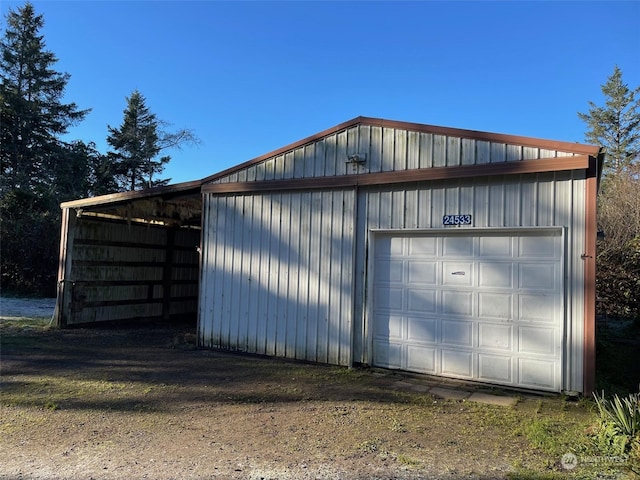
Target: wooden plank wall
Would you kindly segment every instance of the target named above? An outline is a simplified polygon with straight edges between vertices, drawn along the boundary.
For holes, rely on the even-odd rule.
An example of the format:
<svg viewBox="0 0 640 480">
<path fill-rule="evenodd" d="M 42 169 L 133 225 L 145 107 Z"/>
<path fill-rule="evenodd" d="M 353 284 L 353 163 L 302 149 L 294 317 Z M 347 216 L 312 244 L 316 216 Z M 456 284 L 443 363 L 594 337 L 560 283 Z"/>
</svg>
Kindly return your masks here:
<svg viewBox="0 0 640 480">
<path fill-rule="evenodd" d="M 197 308 L 199 258 L 197 250 L 201 231 L 192 229 L 167 228 L 155 226 L 121 223 L 80 217 L 76 223 L 71 254 L 71 270 L 67 275 L 66 282 L 71 282 L 71 295 L 70 310 L 65 316 L 67 325 L 91 324 L 98 322 L 161 320 L 176 318 L 196 318 Z"/>
</svg>

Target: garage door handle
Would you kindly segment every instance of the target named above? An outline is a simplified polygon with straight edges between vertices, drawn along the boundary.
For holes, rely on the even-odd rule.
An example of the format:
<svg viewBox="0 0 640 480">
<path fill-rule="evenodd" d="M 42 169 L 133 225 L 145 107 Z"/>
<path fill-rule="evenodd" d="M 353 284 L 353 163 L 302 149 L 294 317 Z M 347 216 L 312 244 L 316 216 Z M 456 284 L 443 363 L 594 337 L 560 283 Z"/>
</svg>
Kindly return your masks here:
<svg viewBox="0 0 640 480">
<path fill-rule="evenodd" d="M 450 273 L 453 275 L 464 275 L 462 276 L 466 275 L 466 272 L 462 271 L 458 271 Z"/>
</svg>

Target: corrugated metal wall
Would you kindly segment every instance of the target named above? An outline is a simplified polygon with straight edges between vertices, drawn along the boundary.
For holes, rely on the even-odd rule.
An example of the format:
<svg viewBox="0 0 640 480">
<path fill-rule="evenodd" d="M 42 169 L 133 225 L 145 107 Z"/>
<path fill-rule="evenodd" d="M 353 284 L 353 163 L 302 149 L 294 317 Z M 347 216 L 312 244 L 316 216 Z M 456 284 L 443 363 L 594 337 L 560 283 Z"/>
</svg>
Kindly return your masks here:
<svg viewBox="0 0 640 480">
<path fill-rule="evenodd" d="M 195 317 L 197 309 L 199 258 L 197 250 L 200 240 L 200 230 L 162 228 L 155 226 L 119 223 L 82 217 L 74 221 L 67 258 L 69 266 L 64 281 L 68 315 L 64 320 L 65 325 L 88 324 L 107 321 L 166 319 L 173 317 Z"/>
<path fill-rule="evenodd" d="M 370 340 L 368 335 L 366 278 L 368 232 L 372 229 L 441 229 L 444 214 L 473 214 L 473 227 L 568 227 L 566 251 L 567 318 L 565 327 L 564 390 L 582 391 L 583 376 L 584 292 L 582 255 L 585 242 L 585 185 L 583 173 L 563 172 L 498 177 L 486 177 L 370 187 L 355 190 L 247 194 L 236 197 L 214 194 L 204 195 L 204 251 L 199 318 L 201 340 L 204 345 L 338 364 L 369 361 Z M 378 126 L 358 125 L 277 155 L 216 180 L 215 183 L 245 182 L 395 171 L 439 167 L 490 164 L 532 159 L 570 156 L 574 153 Z M 366 154 L 366 164 L 354 167 L 346 162 L 348 153 Z"/>
<path fill-rule="evenodd" d="M 348 366 L 351 362 L 351 346 L 353 298 L 353 223 L 354 191 L 326 191 L 227 196 L 206 195 L 205 201 L 203 241 L 204 249 L 200 299 L 200 343 L 207 346 Z"/>
<path fill-rule="evenodd" d="M 454 228 L 506 228 L 567 226 L 568 230 L 565 256 L 567 263 L 565 267 L 567 291 L 565 337 L 565 390 L 581 391 L 582 383 L 584 298 L 584 266 L 581 257 L 584 246 L 584 177 L 571 172 L 501 177 L 483 177 L 469 180 L 428 182 L 390 189 L 384 186 L 360 190 L 358 198 L 358 246 L 356 250 L 354 334 L 354 360 L 368 363 L 370 359 L 370 343 L 366 310 L 366 278 L 368 239 L 367 233 L 372 229 L 443 229 L 442 219 L 445 214 L 472 214 L 474 227 L 449 227 Z"/>
<path fill-rule="evenodd" d="M 365 125 L 359 125 L 330 135 L 320 140 L 270 158 L 249 167 L 216 180 L 216 183 L 255 181 L 332 176 L 354 173 L 353 166 L 346 162 L 348 154 L 365 153 L 367 157 L 365 164 L 357 168 L 359 173 L 371 173 L 450 166 L 498 163 L 540 158 L 550 158 L 574 155 L 569 153 L 528 146 L 515 145 L 421 132 L 414 132 L 396 128 Z"/>
</svg>

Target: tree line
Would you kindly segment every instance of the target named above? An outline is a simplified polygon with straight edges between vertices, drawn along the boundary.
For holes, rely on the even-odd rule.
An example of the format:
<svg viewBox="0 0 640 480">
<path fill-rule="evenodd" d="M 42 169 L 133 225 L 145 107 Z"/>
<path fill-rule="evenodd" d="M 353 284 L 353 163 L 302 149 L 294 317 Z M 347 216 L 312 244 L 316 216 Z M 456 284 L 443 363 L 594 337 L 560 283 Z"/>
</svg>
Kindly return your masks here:
<svg viewBox="0 0 640 480">
<path fill-rule="evenodd" d="M 70 75 L 55 71 L 56 56 L 47 49 L 40 31 L 45 23 L 42 15 L 37 15 L 32 4 L 27 2 L 24 6 L 7 14 L 5 30 L 0 45 L 0 107 L 1 176 L 0 193 L 0 233 L 1 287 L 3 292 L 54 295 L 58 258 L 60 219 L 60 203 L 68 200 L 163 185 L 171 181 L 160 177 L 170 158 L 164 151 L 198 141 L 190 130 L 165 131 L 166 125 L 151 112 L 142 93 L 135 89 L 127 98 L 120 127 L 107 126 L 107 143 L 113 149 L 105 154 L 98 152 L 95 143 L 81 140 L 66 142 L 61 139 L 70 127 L 82 121 L 90 111 L 62 101 Z M 605 235 L 598 243 L 597 272 L 598 311 L 619 317 L 640 317 L 640 87 L 630 88 L 623 80 L 621 70 L 616 66 L 613 73 L 601 87 L 605 105 L 589 102 L 589 110 L 577 115 L 586 125 L 585 141 L 606 147 L 606 154 L 598 202 L 598 225 Z"/>
<path fill-rule="evenodd" d="M 600 88 L 606 103 L 601 106 L 589 101 L 589 111 L 577 115 L 587 124 L 586 141 L 604 146 L 606 153 L 602 179 L 597 202 L 598 224 L 602 236 L 597 243 L 596 275 L 597 307 L 598 313 L 620 318 L 633 318 L 640 322 L 640 87 L 631 88 L 623 81 L 621 69 L 616 65 L 613 73 Z"/>
<path fill-rule="evenodd" d="M 142 93 L 135 90 L 127 97 L 121 125 L 117 127 L 108 126 L 107 144 L 113 149 L 104 154 L 98 151 L 94 142 L 61 140 L 70 128 L 83 120 L 90 111 L 62 101 L 70 75 L 56 71 L 55 66 L 58 60 L 53 52 L 47 50 L 44 37 L 40 32 L 44 25 L 43 16 L 36 13 L 33 5 L 29 2 L 7 13 L 0 48 L 0 106 L 0 167 L 1 171 L 0 198 L 0 234 L 1 282 L 2 291 L 40 295 L 54 295 L 58 255 L 58 243 L 61 214 L 59 206 L 63 201 L 168 184 L 170 180 L 161 178 L 162 172 L 171 158 L 164 151 L 199 141 L 192 131 L 186 129 L 170 132 L 165 130 L 166 124 L 151 112 Z"/>
</svg>

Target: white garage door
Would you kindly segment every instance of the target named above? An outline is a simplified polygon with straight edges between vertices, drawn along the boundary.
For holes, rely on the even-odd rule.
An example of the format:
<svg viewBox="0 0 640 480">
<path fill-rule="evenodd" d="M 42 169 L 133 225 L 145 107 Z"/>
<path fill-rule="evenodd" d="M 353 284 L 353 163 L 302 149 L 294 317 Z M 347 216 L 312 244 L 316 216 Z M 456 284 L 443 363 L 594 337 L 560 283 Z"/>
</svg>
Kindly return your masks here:
<svg viewBox="0 0 640 480">
<path fill-rule="evenodd" d="M 561 230 L 528 231 L 521 232 L 472 232 L 432 235 L 378 233 L 374 235 L 372 316 L 373 364 L 377 366 L 520 387 L 556 391 L 561 389 L 563 302 L 563 239 Z"/>
</svg>

